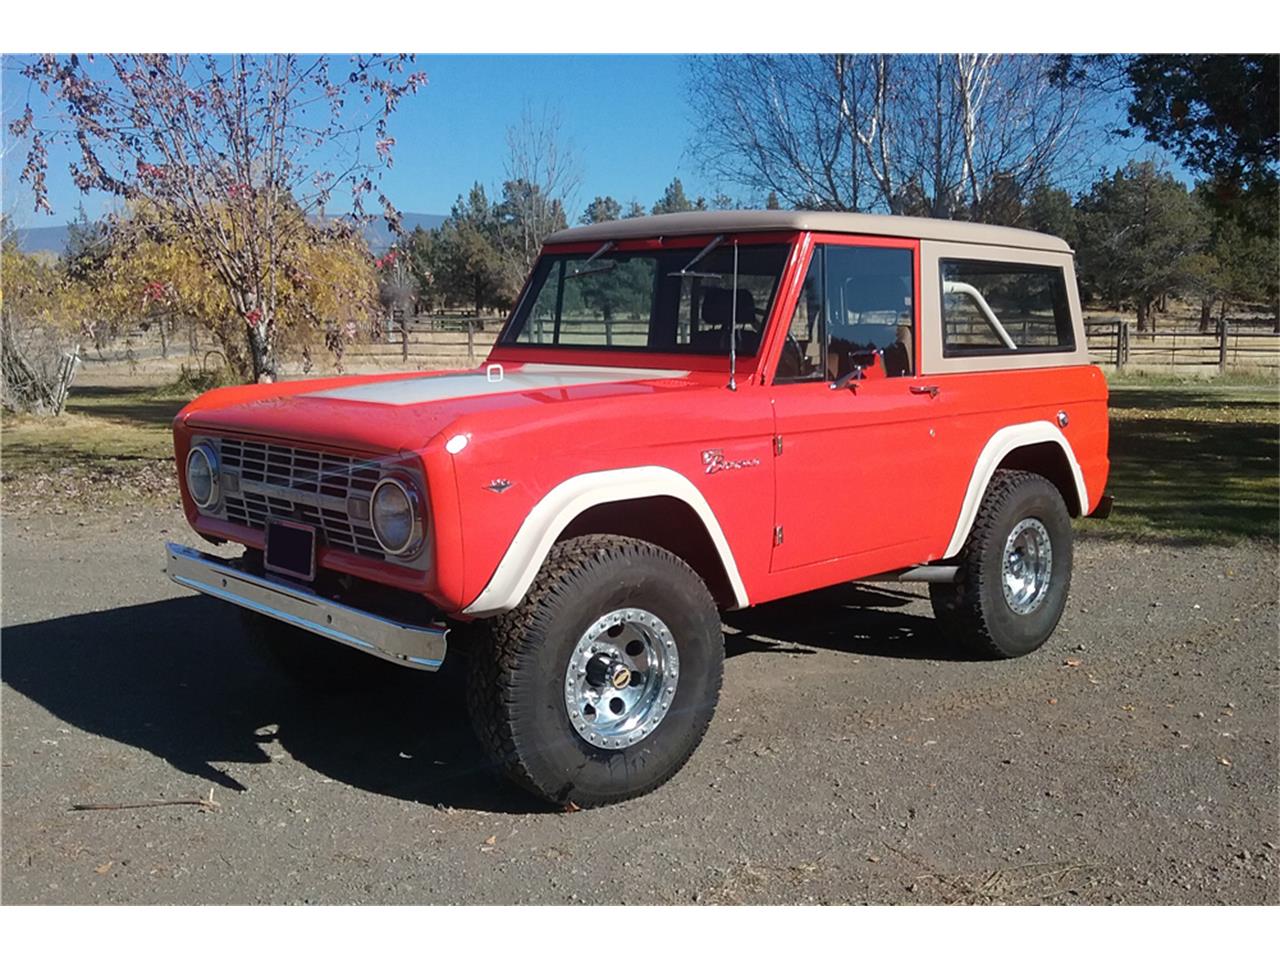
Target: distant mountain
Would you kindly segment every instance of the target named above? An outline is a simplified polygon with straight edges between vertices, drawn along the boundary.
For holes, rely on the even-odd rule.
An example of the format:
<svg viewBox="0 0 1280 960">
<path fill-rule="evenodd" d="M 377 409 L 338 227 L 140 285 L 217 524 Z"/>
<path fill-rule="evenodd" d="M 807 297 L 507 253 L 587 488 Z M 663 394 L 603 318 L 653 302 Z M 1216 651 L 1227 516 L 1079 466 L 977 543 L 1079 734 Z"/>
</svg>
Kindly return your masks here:
<svg viewBox="0 0 1280 960">
<path fill-rule="evenodd" d="M 20 249 L 26 253 L 49 253 L 59 257 L 66 249 L 68 229 L 65 225 L 19 229 L 15 231 Z M 379 218 L 368 223 L 364 229 L 364 236 L 372 252 L 380 255 L 392 245 L 394 239 L 384 220 Z M 405 212 L 402 216 L 402 227 L 407 234 L 418 227 L 428 231 L 437 227 L 447 218 L 442 215 Z"/>
<path fill-rule="evenodd" d="M 379 254 L 384 252 L 394 243 L 394 238 L 384 220 L 379 218 L 366 224 L 363 235 L 372 252 Z M 447 218 L 443 215 L 403 212 L 402 217 L 402 228 L 405 233 L 412 233 L 417 226 L 428 231 L 440 226 Z"/>
<path fill-rule="evenodd" d="M 55 226 L 21 229 L 15 231 L 19 247 L 24 252 L 29 254 L 40 253 L 49 253 L 59 257 L 66 248 L 68 229 L 66 225 Z"/>
</svg>

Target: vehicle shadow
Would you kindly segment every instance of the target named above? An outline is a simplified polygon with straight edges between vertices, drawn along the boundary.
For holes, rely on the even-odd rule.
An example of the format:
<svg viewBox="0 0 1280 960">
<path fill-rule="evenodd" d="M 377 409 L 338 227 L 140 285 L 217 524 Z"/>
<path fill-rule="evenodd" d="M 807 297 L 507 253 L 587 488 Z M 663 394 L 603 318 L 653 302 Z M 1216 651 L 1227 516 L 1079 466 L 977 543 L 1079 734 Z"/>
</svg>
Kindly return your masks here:
<svg viewBox="0 0 1280 960">
<path fill-rule="evenodd" d="M 324 695 L 302 691 L 274 670 L 245 639 L 236 609 L 205 597 L 191 596 L 4 628 L 1 672 L 4 682 L 70 725 L 152 753 L 181 771 L 234 791 L 248 788 L 236 778 L 235 764 L 270 762 L 273 742 L 320 775 L 364 790 L 428 804 L 500 812 L 546 811 L 542 805 L 488 769 L 468 725 L 457 679 L 446 670 L 435 676 L 388 665 L 370 684 L 344 694 Z M 133 801 L 139 797 L 92 797 L 91 802 Z"/>
<path fill-rule="evenodd" d="M 922 616 L 899 609 L 923 598 L 888 585 L 846 583 L 725 615 L 726 657 L 755 653 L 813 653 L 820 649 L 876 657 L 966 662 L 978 659 L 957 642 L 948 637 L 931 614 Z"/>
<path fill-rule="evenodd" d="M 152 753 L 181 771 L 225 789 L 246 791 L 236 764 L 268 763 L 280 748 L 322 776 L 368 791 L 425 804 L 500 812 L 546 812 L 549 808 L 510 784 L 489 767 L 467 723 L 457 656 L 440 674 L 419 673 L 388 665 L 372 683 L 342 694 L 324 695 L 300 690 L 265 661 L 244 636 L 236 609 L 208 598 L 191 596 L 5 627 L 0 676 L 7 685 L 78 729 Z M 819 648 L 894 658 L 957 659 L 957 651 L 939 636 L 932 619 L 894 611 L 912 596 L 863 586 L 846 585 L 728 615 L 727 655 Z M 130 802 L 140 797 L 85 797 L 82 802 Z"/>
</svg>

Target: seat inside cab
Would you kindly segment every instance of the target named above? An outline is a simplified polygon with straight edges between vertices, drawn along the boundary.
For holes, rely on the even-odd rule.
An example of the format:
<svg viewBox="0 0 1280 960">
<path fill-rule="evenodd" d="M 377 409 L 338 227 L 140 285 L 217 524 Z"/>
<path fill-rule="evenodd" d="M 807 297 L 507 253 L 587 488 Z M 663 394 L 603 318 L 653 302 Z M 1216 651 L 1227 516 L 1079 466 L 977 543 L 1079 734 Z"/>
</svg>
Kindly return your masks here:
<svg viewBox="0 0 1280 960">
<path fill-rule="evenodd" d="M 837 354 L 838 376 L 848 371 L 838 367 L 857 361 L 846 359 L 860 353 L 877 353 L 881 358 L 886 376 L 904 376 L 913 373 L 912 342 L 912 314 L 910 277 L 899 273 L 869 272 L 851 273 L 839 279 L 839 287 L 831 291 L 829 324 L 831 353 Z M 866 265 L 873 268 L 879 264 L 872 261 Z"/>
<path fill-rule="evenodd" d="M 913 341 L 912 264 L 909 250 L 860 247 L 832 247 L 816 251 L 789 325 L 788 336 L 778 365 L 777 380 L 831 379 L 839 378 L 857 366 L 877 369 L 877 376 L 905 376 L 914 373 Z"/>
</svg>

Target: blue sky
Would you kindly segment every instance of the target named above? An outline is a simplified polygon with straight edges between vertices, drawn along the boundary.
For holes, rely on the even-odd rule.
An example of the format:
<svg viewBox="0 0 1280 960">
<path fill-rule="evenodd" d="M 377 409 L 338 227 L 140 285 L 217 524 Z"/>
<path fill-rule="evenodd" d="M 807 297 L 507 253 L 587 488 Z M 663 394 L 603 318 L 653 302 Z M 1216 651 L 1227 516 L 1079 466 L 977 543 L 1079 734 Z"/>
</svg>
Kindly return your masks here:
<svg viewBox="0 0 1280 960">
<path fill-rule="evenodd" d="M 384 180 L 389 197 L 404 211 L 445 215 L 457 196 L 477 180 L 492 189 L 502 182 L 507 128 L 517 122 L 526 106 L 537 115 L 545 109 L 559 113 L 565 138 L 572 143 L 582 176 L 573 216 L 596 195 L 611 194 L 625 203 L 634 198 L 649 207 L 673 177 L 680 177 L 689 195 L 712 195 L 721 187 L 736 197 L 742 193 L 731 185 L 707 181 L 686 148 L 697 122 L 685 100 L 686 57 L 638 55 L 538 55 L 516 56 L 432 55 L 419 57 L 419 67 L 429 75 L 428 87 L 402 104 L 391 122 L 396 139 L 395 164 Z M 51 147 L 48 181 L 56 216 L 33 213 L 30 190 L 18 180 L 24 156 L 23 147 L 11 143 L 6 131 L 3 178 L 3 209 L 19 227 L 54 226 L 71 219 L 81 201 L 92 216 L 108 208 L 108 197 L 79 194 L 66 172 L 69 155 L 62 147 Z M 0 77 L 5 125 L 24 105 L 29 84 L 16 74 L 14 59 L 7 57 Z M 1153 150 L 1136 139 L 1098 146 L 1096 167 L 1120 165 L 1133 156 L 1153 156 Z"/>
</svg>

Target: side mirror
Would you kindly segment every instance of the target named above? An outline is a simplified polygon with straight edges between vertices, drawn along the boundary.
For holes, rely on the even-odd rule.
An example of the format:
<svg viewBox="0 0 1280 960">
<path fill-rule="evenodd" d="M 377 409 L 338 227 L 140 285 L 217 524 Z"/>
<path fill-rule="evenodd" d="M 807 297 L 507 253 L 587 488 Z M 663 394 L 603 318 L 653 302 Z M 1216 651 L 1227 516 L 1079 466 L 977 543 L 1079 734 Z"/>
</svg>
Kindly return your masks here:
<svg viewBox="0 0 1280 960">
<path fill-rule="evenodd" d="M 886 376 L 885 369 L 881 359 L 881 352 L 877 349 L 851 351 L 847 356 L 854 361 L 850 370 L 829 384 L 831 390 L 843 389 L 856 381 L 871 379 L 881 379 Z"/>
<path fill-rule="evenodd" d="M 829 389 L 834 390 L 840 390 L 847 387 L 852 383 L 856 387 L 856 381 L 864 379 L 864 368 L 856 364 L 850 371 L 829 384 Z"/>
</svg>

